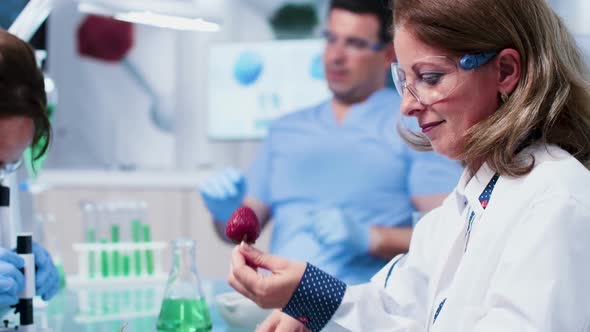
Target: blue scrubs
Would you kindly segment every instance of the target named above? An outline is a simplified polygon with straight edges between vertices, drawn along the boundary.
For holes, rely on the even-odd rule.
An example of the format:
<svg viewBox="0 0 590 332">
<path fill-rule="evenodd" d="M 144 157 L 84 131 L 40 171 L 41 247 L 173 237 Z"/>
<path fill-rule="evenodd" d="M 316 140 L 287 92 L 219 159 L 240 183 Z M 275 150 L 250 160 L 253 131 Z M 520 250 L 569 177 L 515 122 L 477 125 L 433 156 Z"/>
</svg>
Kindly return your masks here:
<svg viewBox="0 0 590 332">
<path fill-rule="evenodd" d="M 463 171 L 459 164 L 432 153 L 416 152 L 410 149 L 398 134 L 396 127 L 399 116 L 400 99 L 392 89 L 381 89 L 364 102 L 354 105 L 341 123 L 337 123 L 330 100 L 312 108 L 286 115 L 274 122 L 267 137 L 261 146 L 247 177 L 247 194 L 271 206 L 274 225 L 270 253 L 290 258 L 309 262 L 349 284 L 367 282 L 387 261 L 369 255 L 346 261 L 330 256 L 329 251 L 320 244 L 309 230 L 309 214 L 327 208 L 340 208 L 347 217 L 369 225 L 392 226 L 410 226 L 413 208 L 410 196 L 451 192 Z"/>
</svg>

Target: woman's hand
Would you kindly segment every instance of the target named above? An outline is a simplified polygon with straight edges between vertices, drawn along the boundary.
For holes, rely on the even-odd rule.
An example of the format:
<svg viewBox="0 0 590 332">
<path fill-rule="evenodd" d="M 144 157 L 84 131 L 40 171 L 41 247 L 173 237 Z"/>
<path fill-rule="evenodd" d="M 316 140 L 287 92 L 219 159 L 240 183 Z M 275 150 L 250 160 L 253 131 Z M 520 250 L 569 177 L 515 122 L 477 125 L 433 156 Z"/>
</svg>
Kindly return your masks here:
<svg viewBox="0 0 590 332">
<path fill-rule="evenodd" d="M 249 298 L 262 308 L 281 308 L 285 307 L 296 289 L 306 269 L 306 263 L 302 262 L 293 262 L 279 257 L 266 254 L 243 242 L 240 245 L 235 247 L 232 253 L 232 265 L 229 277 L 229 284 L 237 291 Z M 264 274 L 256 271 L 257 267 L 268 270 L 273 274 Z"/>
<path fill-rule="evenodd" d="M 308 332 L 309 330 L 301 323 L 295 319 L 279 310 L 274 310 L 271 315 L 266 318 L 256 330 L 256 332 L 276 332 L 280 331 L 291 332 Z"/>
</svg>

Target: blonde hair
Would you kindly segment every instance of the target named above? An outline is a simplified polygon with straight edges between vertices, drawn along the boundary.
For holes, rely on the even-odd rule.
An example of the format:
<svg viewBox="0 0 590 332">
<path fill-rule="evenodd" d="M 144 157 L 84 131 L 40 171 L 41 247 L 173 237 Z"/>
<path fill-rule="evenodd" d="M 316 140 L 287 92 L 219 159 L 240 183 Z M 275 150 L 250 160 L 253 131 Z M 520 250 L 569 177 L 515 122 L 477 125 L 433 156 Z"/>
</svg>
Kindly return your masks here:
<svg viewBox="0 0 590 332">
<path fill-rule="evenodd" d="M 457 55 L 510 48 L 517 50 L 521 57 L 520 82 L 508 100 L 489 118 L 473 126 L 465 135 L 464 147 L 460 158 L 469 168 L 482 160 L 501 175 L 520 176 L 528 173 L 534 167 L 534 160 L 516 157 L 520 150 L 535 143 L 554 144 L 567 151 L 588 168 L 590 164 L 590 85 L 587 79 L 588 71 L 582 56 L 573 39 L 561 20 L 543 0 L 397 0 L 393 4 L 395 27 L 406 26 L 424 43 L 447 50 Z M 432 150 L 431 145 L 424 135 L 403 130 L 402 135 L 409 144 L 420 150 Z"/>
</svg>

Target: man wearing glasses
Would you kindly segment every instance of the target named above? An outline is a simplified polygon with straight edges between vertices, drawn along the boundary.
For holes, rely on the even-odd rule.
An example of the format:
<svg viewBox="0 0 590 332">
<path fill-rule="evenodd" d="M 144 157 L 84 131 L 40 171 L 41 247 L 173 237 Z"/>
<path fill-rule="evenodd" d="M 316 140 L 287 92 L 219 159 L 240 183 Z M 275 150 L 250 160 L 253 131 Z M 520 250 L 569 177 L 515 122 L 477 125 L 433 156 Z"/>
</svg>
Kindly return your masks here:
<svg viewBox="0 0 590 332">
<path fill-rule="evenodd" d="M 46 99 L 43 76 L 37 65 L 33 51 L 27 44 L 4 30 L 0 29 L 0 186 L 6 175 L 16 170 L 22 163 L 21 158 L 25 149 L 32 144 L 41 147 L 33 158 L 38 158 L 45 153 L 48 145 L 51 130 L 46 110 Z M 24 260 L 8 248 L 0 248 L 0 316 L 18 301 L 18 294 L 24 289 L 25 279 L 20 269 L 24 267 Z M 59 274 L 48 252 L 39 245 L 33 244 L 33 251 L 35 258 L 35 273 L 36 293 L 46 300 L 52 298 L 59 289 Z M 1 199 L 7 198 L 4 191 Z"/>
<path fill-rule="evenodd" d="M 395 91 L 385 88 L 386 75 L 395 56 L 390 31 L 392 14 L 380 0 L 333 0 L 330 5 L 327 27 L 323 35 L 326 41 L 323 61 L 327 83 L 334 97 L 320 105 L 284 116 L 274 122 L 246 177 L 236 170 L 224 170 L 201 186 L 202 197 L 221 231 L 234 210 L 242 204 L 253 208 L 263 226 L 272 218 L 274 222 L 270 253 L 288 258 L 308 261 L 350 284 L 365 282 L 396 254 L 407 251 L 411 235 L 413 211 L 427 211 L 439 205 L 457 181 L 461 172 L 460 166 L 433 154 L 413 152 L 403 141 L 396 130 L 400 100 Z"/>
</svg>

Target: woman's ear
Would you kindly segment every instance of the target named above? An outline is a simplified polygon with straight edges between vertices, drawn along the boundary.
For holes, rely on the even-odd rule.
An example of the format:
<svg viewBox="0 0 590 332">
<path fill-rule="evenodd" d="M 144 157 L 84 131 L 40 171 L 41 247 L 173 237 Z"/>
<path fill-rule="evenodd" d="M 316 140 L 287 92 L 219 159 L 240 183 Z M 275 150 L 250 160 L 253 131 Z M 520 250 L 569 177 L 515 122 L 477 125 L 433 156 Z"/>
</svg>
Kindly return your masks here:
<svg viewBox="0 0 590 332">
<path fill-rule="evenodd" d="M 520 80 L 520 72 L 521 58 L 519 53 L 514 49 L 504 49 L 497 55 L 498 77 L 498 92 L 510 95 L 514 91 Z"/>
</svg>

